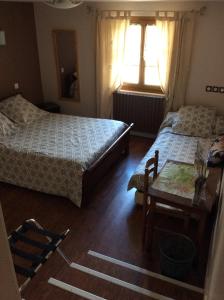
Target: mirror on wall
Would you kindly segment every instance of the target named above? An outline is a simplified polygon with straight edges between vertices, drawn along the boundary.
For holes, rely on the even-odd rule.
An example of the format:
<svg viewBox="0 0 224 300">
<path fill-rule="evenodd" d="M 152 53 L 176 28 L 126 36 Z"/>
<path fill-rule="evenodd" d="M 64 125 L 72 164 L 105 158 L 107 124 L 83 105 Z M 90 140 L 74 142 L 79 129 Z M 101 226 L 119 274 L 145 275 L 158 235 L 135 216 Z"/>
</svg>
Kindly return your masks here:
<svg viewBox="0 0 224 300">
<path fill-rule="evenodd" d="M 53 30 L 53 38 L 55 54 L 56 66 L 58 82 L 59 98 L 64 99 L 76 101 L 80 101 L 79 82 L 78 64 L 77 57 L 77 47 L 76 34 L 74 30 Z"/>
</svg>

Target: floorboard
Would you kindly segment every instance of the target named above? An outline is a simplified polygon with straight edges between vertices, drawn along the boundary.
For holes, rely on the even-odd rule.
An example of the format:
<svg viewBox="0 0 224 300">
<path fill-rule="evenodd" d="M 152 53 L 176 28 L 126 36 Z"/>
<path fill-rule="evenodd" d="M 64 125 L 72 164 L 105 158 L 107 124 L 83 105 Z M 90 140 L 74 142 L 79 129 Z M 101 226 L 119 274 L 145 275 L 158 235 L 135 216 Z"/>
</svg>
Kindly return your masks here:
<svg viewBox="0 0 224 300">
<path fill-rule="evenodd" d="M 61 232 L 70 227 L 70 233 L 61 246 L 64 252 L 75 262 L 137 285 L 178 300 L 197 300 L 202 298 L 199 294 L 187 290 L 135 272 L 100 260 L 87 254 L 89 249 L 139 266 L 160 273 L 159 260 L 158 239 L 156 239 L 152 255 L 142 251 L 141 240 L 142 212 L 141 207 L 136 206 L 134 202 L 134 190 L 127 191 L 127 184 L 130 177 L 137 165 L 152 143 L 152 140 L 138 137 L 132 137 L 130 143 L 130 155 L 116 164 L 97 186 L 87 207 L 80 209 L 74 206 L 68 199 L 36 192 L 2 183 L 0 185 L 0 196 L 8 234 L 26 219 L 33 218 L 50 230 L 57 232 Z M 84 299 L 47 284 L 48 278 L 53 277 L 107 299 L 121 300 L 130 299 L 150 299 L 150 298 L 86 274 L 68 267 L 58 253 L 54 253 L 23 292 L 23 297 L 27 300 L 34 300 L 39 299 L 43 300 L 60 299 Z M 186 282 L 203 287 L 205 269 L 205 265 L 201 268 L 196 268 L 189 277 Z M 160 220 L 166 227 L 166 222 L 173 222 L 173 220 L 164 220 Z M 180 228 L 181 224 L 173 223 L 174 228 Z"/>
</svg>

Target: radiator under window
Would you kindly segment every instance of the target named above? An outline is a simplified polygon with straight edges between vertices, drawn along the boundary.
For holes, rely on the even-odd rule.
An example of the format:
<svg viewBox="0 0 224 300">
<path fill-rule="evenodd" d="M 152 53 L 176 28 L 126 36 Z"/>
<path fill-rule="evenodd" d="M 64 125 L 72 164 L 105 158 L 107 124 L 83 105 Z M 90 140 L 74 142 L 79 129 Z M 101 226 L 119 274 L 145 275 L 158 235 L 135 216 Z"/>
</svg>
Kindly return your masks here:
<svg viewBox="0 0 224 300">
<path fill-rule="evenodd" d="M 113 93 L 113 118 L 124 122 L 128 124 L 134 123 L 134 128 L 132 129 L 136 132 L 143 133 L 151 135 L 156 135 L 162 122 L 164 116 L 165 102 L 165 98 L 163 95 L 143 94 L 132 93 L 130 92 L 117 91 Z"/>
</svg>

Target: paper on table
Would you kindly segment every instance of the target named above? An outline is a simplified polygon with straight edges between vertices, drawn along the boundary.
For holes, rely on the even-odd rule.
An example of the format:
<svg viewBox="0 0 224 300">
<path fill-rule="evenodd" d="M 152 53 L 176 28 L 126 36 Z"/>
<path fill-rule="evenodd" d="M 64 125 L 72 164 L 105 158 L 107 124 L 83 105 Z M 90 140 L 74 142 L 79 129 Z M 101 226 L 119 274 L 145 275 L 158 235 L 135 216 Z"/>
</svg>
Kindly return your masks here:
<svg viewBox="0 0 224 300">
<path fill-rule="evenodd" d="M 195 169 L 194 165 L 187 164 L 179 162 L 171 161 L 167 161 L 164 167 L 159 175 L 152 185 L 152 188 L 165 192 L 183 197 L 189 199 L 193 200 L 194 195 L 195 191 L 195 181 L 197 177 L 197 173 Z"/>
</svg>

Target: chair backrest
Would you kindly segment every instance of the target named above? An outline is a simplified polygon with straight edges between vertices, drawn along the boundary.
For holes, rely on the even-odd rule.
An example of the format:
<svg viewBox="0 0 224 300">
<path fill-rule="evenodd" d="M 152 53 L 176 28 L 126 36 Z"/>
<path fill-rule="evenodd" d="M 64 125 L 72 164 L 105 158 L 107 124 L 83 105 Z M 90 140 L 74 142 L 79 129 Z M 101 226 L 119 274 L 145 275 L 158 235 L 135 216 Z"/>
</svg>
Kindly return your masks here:
<svg viewBox="0 0 224 300">
<path fill-rule="evenodd" d="M 145 167 L 144 184 L 144 192 L 146 192 L 148 191 L 149 181 L 149 176 L 151 173 L 154 181 L 158 174 L 158 166 L 159 152 L 157 149 L 155 152 L 155 156 L 149 159 L 146 163 Z"/>
</svg>

